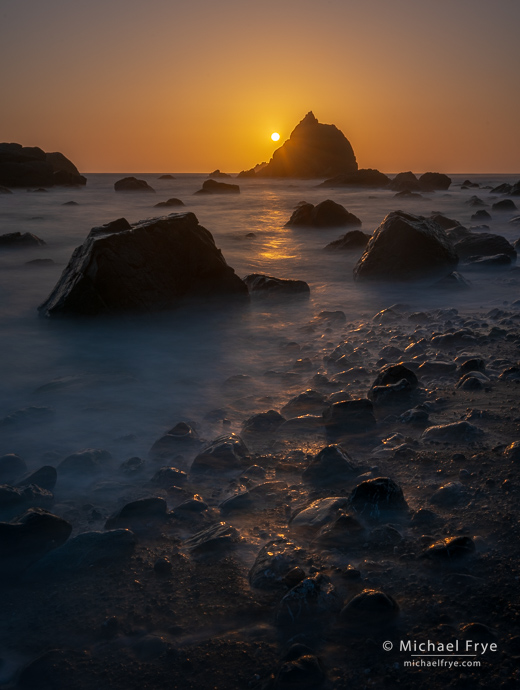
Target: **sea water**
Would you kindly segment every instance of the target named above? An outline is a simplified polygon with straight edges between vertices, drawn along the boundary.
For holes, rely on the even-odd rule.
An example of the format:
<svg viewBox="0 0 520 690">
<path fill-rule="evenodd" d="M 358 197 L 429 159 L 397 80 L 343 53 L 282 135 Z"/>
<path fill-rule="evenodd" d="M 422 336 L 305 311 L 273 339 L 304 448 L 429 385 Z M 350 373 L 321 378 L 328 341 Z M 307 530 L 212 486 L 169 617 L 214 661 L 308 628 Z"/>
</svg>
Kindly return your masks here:
<svg viewBox="0 0 520 690">
<path fill-rule="evenodd" d="M 362 230 L 370 234 L 389 212 L 399 209 L 428 217 L 434 210 L 455 219 L 468 228 L 475 224 L 469 219 L 476 209 L 466 203 L 475 194 L 489 204 L 501 199 L 482 187 L 517 181 L 514 176 L 470 175 L 482 188 L 460 189 L 465 176 L 455 175 L 449 191 L 425 194 L 423 199 L 397 198 L 388 190 L 318 188 L 316 180 L 226 180 L 240 183 L 240 195 L 194 195 L 207 176 L 194 174 L 175 174 L 174 180 L 160 180 L 158 174 L 135 174 L 156 189 L 156 193 L 115 193 L 114 184 L 123 174 L 88 174 L 85 188 L 56 188 L 34 193 L 23 189 L 0 197 L 0 233 L 31 232 L 46 241 L 45 247 L 0 252 L 0 360 L 1 364 L 0 419 L 28 406 L 49 407 L 53 414 L 42 424 L 0 425 L 0 454 L 17 451 L 32 467 L 87 447 L 108 449 L 123 460 L 133 454 L 145 457 L 153 441 L 180 420 L 194 420 L 203 435 L 214 433 L 207 418 L 213 409 L 224 407 L 221 388 L 228 377 L 240 374 L 250 377 L 244 401 L 243 418 L 247 417 L 247 398 L 256 399 L 255 407 L 278 408 L 290 397 L 283 385 L 276 387 L 267 372 L 289 370 L 296 358 L 309 356 L 316 361 L 336 344 L 337 334 L 311 341 L 304 327 L 322 310 L 343 310 L 347 319 L 342 336 L 372 314 L 397 302 L 406 302 L 414 311 L 448 306 L 468 311 L 492 308 L 520 297 L 515 279 L 508 278 L 508 269 L 463 272 L 473 282 L 470 290 L 443 291 L 429 288 L 375 286 L 354 283 L 351 272 L 361 252 L 324 251 L 325 245 L 344 234 L 348 228 L 317 229 L 287 228 L 285 224 L 300 201 L 315 203 L 331 198 L 362 219 Z M 54 287 L 74 248 L 82 243 L 91 228 L 124 217 L 132 223 L 171 211 L 192 211 L 213 236 L 228 263 L 240 277 L 254 272 L 307 281 L 311 298 L 285 301 L 255 300 L 246 309 L 184 308 L 152 316 L 78 320 L 51 320 L 39 317 L 36 309 Z M 491 210 L 490 231 L 516 241 L 520 228 L 508 222 L 513 214 L 498 214 Z M 181 198 L 186 208 L 154 208 L 154 204 L 172 197 Z M 49 258 L 55 263 L 39 267 L 27 261 Z M 300 343 L 300 355 L 286 344 Z M 239 430 L 237 419 L 229 428 Z M 63 205 L 74 200 L 78 205 Z"/>
</svg>

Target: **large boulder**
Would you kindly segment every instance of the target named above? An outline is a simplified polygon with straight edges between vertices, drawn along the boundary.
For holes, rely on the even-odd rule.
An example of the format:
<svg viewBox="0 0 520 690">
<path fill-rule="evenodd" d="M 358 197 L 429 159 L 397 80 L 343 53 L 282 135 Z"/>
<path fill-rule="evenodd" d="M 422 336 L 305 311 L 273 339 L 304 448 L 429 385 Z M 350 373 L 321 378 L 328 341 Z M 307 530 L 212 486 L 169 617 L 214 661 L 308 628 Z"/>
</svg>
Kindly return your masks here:
<svg viewBox="0 0 520 690">
<path fill-rule="evenodd" d="M 82 176 L 72 162 L 59 152 L 46 153 L 38 147 L 24 147 L 16 143 L 0 143 L 0 185 L 5 185 L 9 187 L 49 187 L 62 184 L 71 185 L 86 185 L 86 178 Z"/>
<path fill-rule="evenodd" d="M 313 113 L 309 112 L 305 117 L 295 128 L 286 142 L 278 149 L 274 153 L 268 164 L 254 170 L 254 177 L 312 178 L 333 176 L 342 173 L 356 172 L 358 166 L 351 144 L 341 131 L 336 126 L 319 123 Z"/>
<path fill-rule="evenodd" d="M 308 203 L 303 203 L 299 204 L 286 224 L 289 227 L 299 226 L 320 228 L 327 227 L 361 226 L 361 220 L 351 213 L 340 204 L 328 199 L 316 205 Z"/>
<path fill-rule="evenodd" d="M 248 288 L 228 264 L 215 244 L 211 233 L 201 226 L 193 213 L 183 213 L 147 220 L 131 225 L 123 218 L 98 228 L 93 228 L 82 245 L 76 249 L 55 288 L 39 309 L 40 314 L 48 317 L 77 315 L 90 316 L 102 314 L 152 312 L 170 309 L 186 298 L 206 298 L 222 296 L 248 299 Z"/>
<path fill-rule="evenodd" d="M 343 187 L 382 188 L 386 188 L 390 183 L 390 178 L 383 173 L 375 169 L 361 169 L 354 172 L 348 173 L 343 173 L 326 180 L 318 186 L 323 187 Z"/>
<path fill-rule="evenodd" d="M 388 214 L 371 238 L 365 251 L 354 269 L 354 280 L 393 281 L 426 281 L 433 282 L 451 273 L 458 265 L 458 257 L 443 229 L 432 220 L 399 211 Z"/>
</svg>

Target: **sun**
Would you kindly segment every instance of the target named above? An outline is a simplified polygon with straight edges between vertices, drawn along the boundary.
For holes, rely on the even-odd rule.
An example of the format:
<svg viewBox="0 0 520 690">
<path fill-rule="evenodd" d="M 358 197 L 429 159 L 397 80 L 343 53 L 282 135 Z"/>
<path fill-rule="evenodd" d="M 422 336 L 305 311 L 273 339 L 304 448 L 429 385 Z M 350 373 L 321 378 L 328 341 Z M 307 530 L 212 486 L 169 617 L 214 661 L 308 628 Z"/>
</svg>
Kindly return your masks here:
<svg viewBox="0 0 520 690">
<path fill-rule="evenodd" d="M 271 139 L 274 141 L 278 141 L 280 138 L 280 134 L 276 132 L 274 132 L 273 134 L 272 132 Z"/>
</svg>

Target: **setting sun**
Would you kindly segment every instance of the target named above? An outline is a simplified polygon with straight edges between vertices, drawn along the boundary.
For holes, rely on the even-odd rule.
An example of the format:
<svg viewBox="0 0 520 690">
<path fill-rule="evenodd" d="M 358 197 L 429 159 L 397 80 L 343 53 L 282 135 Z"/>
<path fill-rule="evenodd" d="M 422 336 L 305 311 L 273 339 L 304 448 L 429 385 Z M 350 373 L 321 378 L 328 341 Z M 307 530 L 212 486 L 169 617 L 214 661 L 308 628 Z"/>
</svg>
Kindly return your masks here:
<svg viewBox="0 0 520 690">
<path fill-rule="evenodd" d="M 274 141 L 278 141 L 280 138 L 280 134 L 276 132 L 271 135 L 271 139 Z"/>
</svg>

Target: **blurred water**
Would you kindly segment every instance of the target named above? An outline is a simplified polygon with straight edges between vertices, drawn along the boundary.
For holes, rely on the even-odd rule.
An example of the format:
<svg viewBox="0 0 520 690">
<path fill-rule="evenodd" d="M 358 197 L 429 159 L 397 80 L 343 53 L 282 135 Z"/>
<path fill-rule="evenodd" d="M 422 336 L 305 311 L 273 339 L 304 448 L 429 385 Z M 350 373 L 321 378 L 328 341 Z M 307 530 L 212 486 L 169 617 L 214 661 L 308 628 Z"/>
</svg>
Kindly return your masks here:
<svg viewBox="0 0 520 690">
<path fill-rule="evenodd" d="M 474 193 L 490 204 L 497 199 L 484 189 L 459 189 L 465 176 L 454 176 L 451 190 L 428 195 L 422 200 L 395 199 L 393 191 L 318 189 L 315 181 L 272 181 L 240 180 L 241 194 L 226 196 L 193 196 L 206 176 L 180 173 L 175 180 L 158 180 L 158 175 L 136 174 L 149 182 L 157 194 L 115 194 L 112 184 L 125 175 L 88 175 L 88 185 L 81 189 L 52 189 L 44 193 L 17 190 L 11 195 L 0 195 L 0 233 L 31 232 L 46 240 L 45 248 L 0 252 L 0 304 L 2 383 L 0 395 L 0 418 L 27 405 L 51 406 L 55 411 L 54 422 L 11 435 L 0 434 L 0 453 L 19 452 L 36 462 L 45 451 L 71 452 L 86 446 L 112 448 L 117 437 L 135 434 L 132 454 L 144 453 L 154 438 L 181 419 L 202 419 L 208 411 L 221 405 L 221 384 L 230 374 L 249 374 L 256 380 L 254 393 L 262 394 L 265 370 L 287 367 L 296 358 L 280 346 L 294 339 L 305 346 L 305 337 L 298 329 L 320 311 L 341 309 L 352 323 L 395 302 L 408 302 L 415 310 L 448 305 L 470 310 L 518 298 L 518 289 L 503 282 L 504 271 L 467 274 L 474 284 L 471 290 L 448 294 L 430 289 L 369 287 L 352 282 L 352 268 L 360 254 L 324 252 L 322 247 L 345 232 L 341 229 L 319 230 L 288 229 L 284 226 L 296 204 L 303 200 L 316 203 L 331 197 L 363 220 L 363 230 L 371 233 L 389 211 L 400 209 L 425 216 L 437 210 L 469 227 L 473 208 L 465 203 Z M 55 322 L 37 317 L 36 309 L 52 289 L 75 247 L 81 244 L 91 227 L 124 217 L 131 222 L 164 214 L 152 206 L 171 197 L 179 197 L 213 235 L 228 262 L 241 277 L 255 271 L 309 282 L 311 300 L 276 304 L 253 302 L 249 308 L 227 311 L 184 309 L 151 317 L 78 322 Z M 515 241 L 520 232 L 507 222 L 511 215 L 494 216 L 490 229 Z M 471 179 L 483 186 L 515 181 L 511 176 L 471 175 Z M 57 264 L 49 267 L 25 266 L 28 260 L 51 257 Z M 73 199 L 79 206 L 63 206 Z"/>
</svg>

